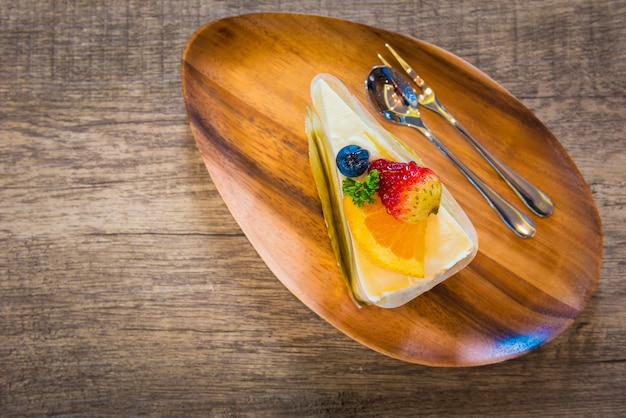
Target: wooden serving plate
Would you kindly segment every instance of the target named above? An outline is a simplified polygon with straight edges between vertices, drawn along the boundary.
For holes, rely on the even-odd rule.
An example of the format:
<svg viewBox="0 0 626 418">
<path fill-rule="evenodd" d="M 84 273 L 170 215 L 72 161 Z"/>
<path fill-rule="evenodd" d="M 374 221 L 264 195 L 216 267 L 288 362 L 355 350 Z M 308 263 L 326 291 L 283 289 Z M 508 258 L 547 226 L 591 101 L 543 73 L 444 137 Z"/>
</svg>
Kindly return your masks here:
<svg viewBox="0 0 626 418">
<path fill-rule="evenodd" d="M 311 15 L 260 13 L 221 19 L 205 25 L 191 37 L 182 59 L 182 85 L 192 132 L 214 183 L 245 234 L 278 279 L 309 308 L 350 337 L 379 352 L 408 362 L 440 366 L 464 366 L 488 364 L 516 357 L 556 337 L 572 323 L 589 300 L 600 275 L 602 236 L 599 214 L 586 183 L 560 143 L 536 117 L 514 97 L 482 72 L 449 52 L 407 36 L 351 22 Z M 557 209 L 548 219 L 531 216 L 538 227 L 535 238 L 523 240 L 508 230 L 478 193 L 446 159 L 416 131 L 383 122 L 384 126 L 411 146 L 439 174 L 477 228 L 480 250 L 469 267 L 401 308 L 389 310 L 371 306 L 358 308 L 350 297 L 332 251 L 308 160 L 308 145 L 304 128 L 305 110 L 310 104 L 309 85 L 317 73 L 330 73 L 339 78 L 368 109 L 364 80 L 371 67 L 377 64 L 377 52 L 385 53 L 384 43 L 389 42 L 436 90 L 444 104 L 468 130 L 511 166 L 550 195 Z M 425 121 L 459 156 L 495 189 L 530 214 L 485 161 L 438 118 L 424 113 Z"/>
</svg>

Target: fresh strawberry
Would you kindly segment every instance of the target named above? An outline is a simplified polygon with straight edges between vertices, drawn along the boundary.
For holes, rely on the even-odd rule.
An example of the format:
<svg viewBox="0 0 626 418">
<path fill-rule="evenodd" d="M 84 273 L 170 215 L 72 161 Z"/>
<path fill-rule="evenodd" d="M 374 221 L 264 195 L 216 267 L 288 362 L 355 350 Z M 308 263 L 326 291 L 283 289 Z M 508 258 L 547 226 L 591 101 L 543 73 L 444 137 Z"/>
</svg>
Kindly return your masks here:
<svg viewBox="0 0 626 418">
<path fill-rule="evenodd" d="M 379 186 L 377 193 L 388 212 L 401 222 L 415 223 L 425 219 L 428 215 L 437 213 L 440 205 L 442 193 L 442 187 L 439 177 L 431 169 L 419 166 L 413 161 L 407 163 L 390 161 L 383 159 L 372 161 L 369 167 L 370 171 L 375 170 L 379 171 Z"/>
</svg>

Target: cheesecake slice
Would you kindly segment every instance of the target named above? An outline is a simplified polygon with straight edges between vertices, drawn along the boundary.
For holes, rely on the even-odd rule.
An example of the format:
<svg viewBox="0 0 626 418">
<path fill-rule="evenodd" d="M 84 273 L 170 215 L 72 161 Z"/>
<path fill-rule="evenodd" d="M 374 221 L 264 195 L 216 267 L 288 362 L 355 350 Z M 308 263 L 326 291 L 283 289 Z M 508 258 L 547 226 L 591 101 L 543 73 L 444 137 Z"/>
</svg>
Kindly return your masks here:
<svg viewBox="0 0 626 418">
<path fill-rule="evenodd" d="M 477 253 L 478 245 L 476 232 L 470 220 L 446 188 L 442 186 L 441 199 L 436 210 L 418 223 L 418 227 L 399 223 L 397 227 L 406 232 L 397 233 L 394 220 L 383 218 L 392 214 L 373 213 L 378 202 L 374 204 L 360 202 L 362 206 L 353 206 L 355 201 L 348 196 L 345 186 L 348 176 L 352 177 L 352 184 L 362 184 L 369 180 L 368 172 L 344 174 L 345 170 L 338 166 L 337 156 L 347 145 L 366 150 L 370 161 L 382 160 L 402 163 L 414 162 L 421 167 L 425 167 L 424 162 L 400 140 L 382 127 L 349 92 L 339 79 L 327 74 L 320 74 L 313 79 L 311 86 L 312 109 L 307 109 L 306 126 L 309 143 L 311 168 L 319 194 L 332 246 L 355 301 L 360 304 L 372 304 L 385 308 L 395 308 L 406 303 L 450 277 L 468 265 Z M 395 234 L 401 238 L 391 245 L 385 237 Z M 371 201 L 381 200 L 374 194 Z"/>
</svg>

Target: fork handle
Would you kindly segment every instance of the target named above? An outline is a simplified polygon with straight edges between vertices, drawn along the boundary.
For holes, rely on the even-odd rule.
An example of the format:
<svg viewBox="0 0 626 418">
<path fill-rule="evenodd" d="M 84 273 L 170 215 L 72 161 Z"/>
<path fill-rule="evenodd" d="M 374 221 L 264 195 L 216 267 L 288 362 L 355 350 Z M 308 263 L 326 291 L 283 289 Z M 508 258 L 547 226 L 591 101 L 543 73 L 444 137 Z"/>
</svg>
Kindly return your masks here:
<svg viewBox="0 0 626 418">
<path fill-rule="evenodd" d="M 502 161 L 474 137 L 437 101 L 426 107 L 438 113 L 457 129 L 462 135 L 466 137 L 477 150 L 489 163 L 526 205 L 536 214 L 543 217 L 549 216 L 553 212 L 554 208 L 552 201 L 544 192 L 521 176 Z"/>
<path fill-rule="evenodd" d="M 523 238 L 531 238 L 536 232 L 536 228 L 532 220 L 490 187 L 481 179 L 455 155 L 437 138 L 431 130 L 424 125 L 419 118 L 406 117 L 404 121 L 407 125 L 416 129 L 429 139 L 443 154 L 447 156 L 475 187 L 510 229 L 519 236 Z"/>
<path fill-rule="evenodd" d="M 468 138 L 476 148 L 527 206 L 537 215 L 545 217 L 551 215 L 554 209 L 551 199 L 542 191 L 524 178 L 512 169 L 493 154 L 479 142 L 457 122 L 455 126 L 462 134 Z"/>
</svg>

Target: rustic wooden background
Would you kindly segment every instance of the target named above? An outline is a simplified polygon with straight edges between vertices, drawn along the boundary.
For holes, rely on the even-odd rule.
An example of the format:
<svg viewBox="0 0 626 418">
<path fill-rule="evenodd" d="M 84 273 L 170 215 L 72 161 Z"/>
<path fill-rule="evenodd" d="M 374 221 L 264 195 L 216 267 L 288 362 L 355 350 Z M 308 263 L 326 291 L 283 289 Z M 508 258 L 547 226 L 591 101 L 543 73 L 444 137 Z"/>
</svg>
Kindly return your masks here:
<svg viewBox="0 0 626 418">
<path fill-rule="evenodd" d="M 400 415 L 619 416 L 626 412 L 626 85 L 626 2 L 614 0 L 480 1 L 274 1 L 68 1 L 0 0 L 0 416 L 102 416 L 106 415 L 223 416 L 360 416 Z M 353 341 L 308 310 L 272 275 L 235 223 L 208 176 L 190 132 L 180 86 L 180 59 L 188 38 L 203 24 L 222 17 L 257 11 L 301 12 L 339 17 L 414 36 L 455 53 L 494 78 L 527 105 L 559 138 L 588 182 L 603 220 L 604 258 L 601 277 L 592 300 L 573 326 L 552 342 L 520 358 L 487 367 L 444 369 L 408 364 L 381 355 Z"/>
</svg>

